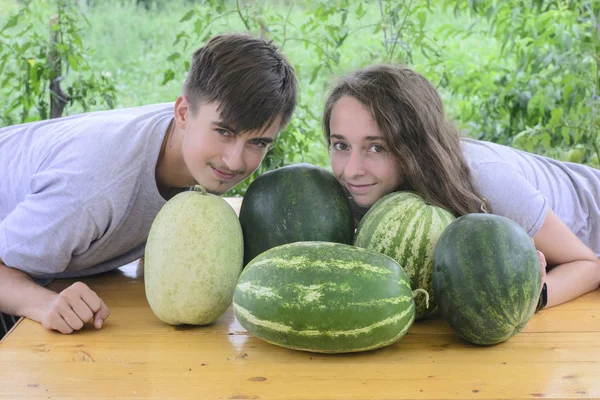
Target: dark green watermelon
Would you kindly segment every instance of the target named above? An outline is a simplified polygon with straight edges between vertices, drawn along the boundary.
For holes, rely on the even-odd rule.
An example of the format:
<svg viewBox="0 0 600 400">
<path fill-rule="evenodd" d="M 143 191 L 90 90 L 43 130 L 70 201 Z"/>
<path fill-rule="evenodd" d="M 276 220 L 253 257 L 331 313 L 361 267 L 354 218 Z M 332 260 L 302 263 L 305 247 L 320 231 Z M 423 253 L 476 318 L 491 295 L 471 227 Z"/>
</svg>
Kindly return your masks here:
<svg viewBox="0 0 600 400">
<path fill-rule="evenodd" d="M 239 216 L 244 236 L 244 264 L 246 264 L 259 254 L 271 248 L 284 244 L 301 241 L 319 241 L 352 244 L 354 231 L 354 226 L 350 202 L 342 187 L 330 172 L 322 168 L 305 163 L 288 166 L 264 173 L 256 178 L 248 188 L 242 203 Z"/>
<path fill-rule="evenodd" d="M 449 324 L 460 337 L 474 344 L 489 345 L 503 342 L 521 331 L 533 315 L 535 311 L 541 287 L 541 268 L 536 249 L 531 239 L 522 227 L 515 222 L 502 216 L 487 214 L 470 214 L 459 217 L 444 230 L 435 248 L 432 281 L 439 309 Z"/>
</svg>

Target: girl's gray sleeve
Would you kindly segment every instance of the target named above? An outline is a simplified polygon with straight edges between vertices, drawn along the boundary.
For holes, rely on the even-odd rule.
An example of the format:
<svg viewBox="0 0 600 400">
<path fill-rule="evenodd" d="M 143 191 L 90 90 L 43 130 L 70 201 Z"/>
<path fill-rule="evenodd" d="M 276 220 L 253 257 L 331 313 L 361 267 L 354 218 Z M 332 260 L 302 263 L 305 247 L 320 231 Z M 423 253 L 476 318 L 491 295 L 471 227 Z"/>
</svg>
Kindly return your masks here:
<svg viewBox="0 0 600 400">
<path fill-rule="evenodd" d="M 487 207 L 489 212 L 509 218 L 513 220 L 526 230 L 532 238 L 541 228 L 549 208 L 547 200 L 535 186 L 510 164 L 501 162 L 487 162 L 471 167 L 473 185 L 479 196 L 487 200 Z"/>
</svg>

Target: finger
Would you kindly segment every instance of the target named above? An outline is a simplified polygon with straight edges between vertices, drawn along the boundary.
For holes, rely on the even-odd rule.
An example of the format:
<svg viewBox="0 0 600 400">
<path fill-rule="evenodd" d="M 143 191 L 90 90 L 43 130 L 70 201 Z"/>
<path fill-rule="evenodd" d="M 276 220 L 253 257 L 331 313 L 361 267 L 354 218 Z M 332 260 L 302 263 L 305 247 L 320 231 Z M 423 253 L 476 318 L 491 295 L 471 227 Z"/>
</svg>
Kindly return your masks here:
<svg viewBox="0 0 600 400">
<path fill-rule="evenodd" d="M 105 304 L 95 292 L 88 288 L 81 292 L 82 298 L 94 313 L 94 325 L 97 329 L 101 328 L 105 320 L 110 316 L 110 312 L 108 308 Z"/>
<path fill-rule="evenodd" d="M 57 305 L 57 310 L 60 315 L 65 322 L 74 330 L 78 330 L 82 328 L 85 322 L 81 320 L 73 310 L 70 305 L 70 304 L 65 301 Z"/>
<path fill-rule="evenodd" d="M 94 314 L 100 309 L 103 303 L 99 296 L 92 290 L 89 287 L 85 286 L 79 293 L 80 298 L 84 301 L 92 312 Z"/>
<path fill-rule="evenodd" d="M 59 317 L 51 322 L 51 326 L 53 330 L 56 330 L 64 334 L 69 334 L 71 333 L 75 330 L 69 326 L 69 325 L 62 317 L 58 316 Z"/>
<path fill-rule="evenodd" d="M 106 305 L 101 299 L 101 306 L 99 310 L 95 313 L 94 318 L 94 325 L 97 329 L 101 328 L 104 322 L 110 315 L 110 311 Z"/>
<path fill-rule="evenodd" d="M 71 308 L 80 320 L 86 323 L 92 320 L 94 315 L 93 311 L 90 308 L 81 298 L 74 298 L 76 299 L 71 299 L 69 304 Z"/>
<path fill-rule="evenodd" d="M 545 256 L 542 252 L 538 250 L 537 253 L 538 253 L 538 257 L 540 261 L 540 265 L 542 266 L 542 269 L 545 269 L 547 265 L 547 260 L 546 262 Z"/>
<path fill-rule="evenodd" d="M 48 330 L 55 330 L 60 332 L 64 334 L 69 334 L 73 332 L 73 330 L 61 316 L 56 309 L 51 311 L 44 317 L 42 321 L 42 325 Z"/>
</svg>

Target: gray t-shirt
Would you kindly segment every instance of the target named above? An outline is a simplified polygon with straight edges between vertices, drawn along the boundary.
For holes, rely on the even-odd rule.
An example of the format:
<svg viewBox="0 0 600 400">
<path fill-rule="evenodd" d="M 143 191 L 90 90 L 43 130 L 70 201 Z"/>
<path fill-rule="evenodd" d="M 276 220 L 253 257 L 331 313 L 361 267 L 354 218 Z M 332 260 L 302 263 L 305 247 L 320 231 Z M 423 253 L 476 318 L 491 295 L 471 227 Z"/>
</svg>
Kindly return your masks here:
<svg viewBox="0 0 600 400">
<path fill-rule="evenodd" d="M 600 257 L 600 171 L 580 164 L 557 161 L 553 159 L 529 153 L 498 144 L 470 139 L 463 139 L 463 151 L 472 174 L 473 184 L 479 195 L 487 200 L 488 211 L 510 218 L 518 223 L 533 237 L 540 229 L 545 219 L 548 208 L 551 208 L 573 233 Z"/>
<path fill-rule="evenodd" d="M 0 257 L 6 265 L 19 269 L 37 278 L 78 277 L 107 271 L 121 266 L 142 256 L 149 229 L 157 213 L 166 201 L 159 193 L 155 178 L 155 169 L 164 136 L 173 117 L 173 103 L 167 103 L 148 106 L 82 114 L 63 118 L 0 128 Z"/>
</svg>

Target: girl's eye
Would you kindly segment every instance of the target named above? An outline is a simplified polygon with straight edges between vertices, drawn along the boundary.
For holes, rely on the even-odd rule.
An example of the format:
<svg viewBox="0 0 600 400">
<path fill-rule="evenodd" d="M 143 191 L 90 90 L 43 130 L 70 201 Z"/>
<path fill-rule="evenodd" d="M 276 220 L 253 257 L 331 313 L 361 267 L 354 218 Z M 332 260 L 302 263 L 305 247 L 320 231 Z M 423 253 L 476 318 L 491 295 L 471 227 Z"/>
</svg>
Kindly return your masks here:
<svg viewBox="0 0 600 400">
<path fill-rule="evenodd" d="M 384 151 L 384 148 L 380 145 L 374 144 L 369 147 L 369 151 L 372 152 L 376 153 L 380 153 Z"/>
<path fill-rule="evenodd" d="M 333 147 L 335 150 L 342 151 L 346 150 L 348 147 L 345 143 L 341 142 L 338 142 L 333 144 Z"/>
</svg>

